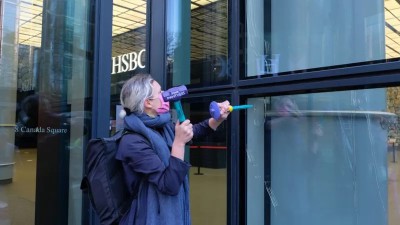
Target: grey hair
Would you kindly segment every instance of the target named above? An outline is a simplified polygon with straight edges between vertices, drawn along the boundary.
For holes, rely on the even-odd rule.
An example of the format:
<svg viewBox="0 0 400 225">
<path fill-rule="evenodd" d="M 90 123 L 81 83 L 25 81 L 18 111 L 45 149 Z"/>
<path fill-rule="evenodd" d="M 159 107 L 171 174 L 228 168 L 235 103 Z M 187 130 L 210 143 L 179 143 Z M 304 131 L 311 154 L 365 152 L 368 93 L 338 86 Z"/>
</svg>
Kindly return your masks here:
<svg viewBox="0 0 400 225">
<path fill-rule="evenodd" d="M 132 113 L 141 114 L 144 112 L 144 101 L 152 96 L 153 85 L 152 84 L 154 80 L 150 74 L 137 74 L 125 82 L 121 90 L 120 97 L 120 101 L 123 108 L 129 109 Z"/>
</svg>

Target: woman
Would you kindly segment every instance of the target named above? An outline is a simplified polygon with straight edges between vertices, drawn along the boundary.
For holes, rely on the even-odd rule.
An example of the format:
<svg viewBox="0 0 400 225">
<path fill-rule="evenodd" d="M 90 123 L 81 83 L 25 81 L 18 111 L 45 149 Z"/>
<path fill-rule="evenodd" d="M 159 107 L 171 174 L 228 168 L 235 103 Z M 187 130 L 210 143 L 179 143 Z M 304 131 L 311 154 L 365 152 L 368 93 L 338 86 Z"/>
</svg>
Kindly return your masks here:
<svg viewBox="0 0 400 225">
<path fill-rule="evenodd" d="M 121 220 L 119 224 L 128 225 L 187 225 L 191 224 L 189 205 L 188 172 L 191 165 L 184 160 L 185 144 L 195 137 L 207 134 L 215 130 L 229 115 L 229 102 L 218 103 L 221 111 L 221 118 L 217 120 L 211 118 L 193 126 L 188 119 L 181 123 L 177 121 L 175 125 L 171 122 L 171 116 L 169 112 L 169 103 L 163 101 L 161 86 L 149 74 L 139 74 L 126 81 L 121 91 L 120 100 L 126 112 L 124 123 L 125 129 L 132 131 L 122 137 L 116 158 L 123 162 L 126 183 L 132 194 L 137 193 L 129 211 Z"/>
</svg>

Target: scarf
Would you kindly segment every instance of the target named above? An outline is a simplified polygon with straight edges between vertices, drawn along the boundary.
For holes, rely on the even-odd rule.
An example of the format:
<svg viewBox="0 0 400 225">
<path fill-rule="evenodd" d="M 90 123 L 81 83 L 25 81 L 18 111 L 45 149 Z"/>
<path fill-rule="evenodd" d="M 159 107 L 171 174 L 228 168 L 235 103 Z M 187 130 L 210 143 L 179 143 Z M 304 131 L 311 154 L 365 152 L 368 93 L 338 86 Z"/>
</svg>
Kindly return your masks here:
<svg viewBox="0 0 400 225">
<path fill-rule="evenodd" d="M 147 225 L 190 225 L 191 223 L 189 208 L 189 189 L 188 178 L 187 175 L 177 196 L 172 196 L 166 195 L 160 192 L 155 185 L 149 184 L 148 186 L 146 203 L 148 208 L 156 208 L 159 210 L 146 210 Z M 161 114 L 154 118 L 144 114 L 139 114 L 141 115 L 131 113 L 130 115 L 126 116 L 124 121 L 126 129 L 136 132 L 144 136 L 150 143 L 152 148 L 167 168 L 169 164 L 170 152 L 175 135 L 171 120 L 171 116 L 169 113 Z"/>
</svg>

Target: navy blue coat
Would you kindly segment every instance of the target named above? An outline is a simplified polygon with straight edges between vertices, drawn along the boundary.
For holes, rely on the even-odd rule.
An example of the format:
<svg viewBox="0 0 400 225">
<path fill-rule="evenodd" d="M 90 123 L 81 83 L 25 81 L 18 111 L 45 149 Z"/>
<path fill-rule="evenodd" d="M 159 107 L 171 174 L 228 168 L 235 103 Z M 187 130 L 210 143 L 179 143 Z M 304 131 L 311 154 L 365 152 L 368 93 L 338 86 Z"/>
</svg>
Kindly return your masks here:
<svg viewBox="0 0 400 225">
<path fill-rule="evenodd" d="M 150 183 L 156 186 L 161 193 L 168 195 L 177 195 L 190 167 L 189 163 L 173 156 L 170 157 L 168 167 L 166 167 L 157 154 L 153 150 L 149 141 L 142 135 L 135 133 L 129 133 L 124 135 L 120 141 L 119 147 L 116 158 L 123 162 L 125 181 L 131 193 L 136 193 L 140 183 L 140 188 L 147 188 Z M 135 224 L 144 224 L 146 219 L 146 195 L 141 195 L 133 200 L 130 212 L 136 212 L 135 220 Z M 195 138 L 209 134 L 214 131 L 208 126 L 208 119 L 193 125 L 193 138 Z M 129 213 L 121 219 L 120 225 L 128 225 Z M 171 123 L 173 127 L 175 126 Z"/>
</svg>

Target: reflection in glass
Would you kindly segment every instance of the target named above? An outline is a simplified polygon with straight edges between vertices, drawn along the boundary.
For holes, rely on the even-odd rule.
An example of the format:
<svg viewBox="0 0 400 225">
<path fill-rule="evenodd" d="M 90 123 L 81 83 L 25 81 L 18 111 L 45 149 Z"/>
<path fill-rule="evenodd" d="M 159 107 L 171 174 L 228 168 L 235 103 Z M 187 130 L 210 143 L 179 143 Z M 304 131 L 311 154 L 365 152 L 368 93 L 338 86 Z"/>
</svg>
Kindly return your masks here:
<svg viewBox="0 0 400 225">
<path fill-rule="evenodd" d="M 138 73 L 145 68 L 146 50 L 146 16 L 147 4 L 145 0 L 123 1 L 125 0 L 113 0 L 113 7 L 112 38 L 112 57 L 111 61 L 112 65 L 111 78 L 111 94 L 119 94 L 120 89 L 124 81 L 130 78 L 134 74 Z"/>
<path fill-rule="evenodd" d="M 147 21 L 147 2 L 143 0 L 123 1 L 125 0 L 114 0 L 113 3 L 112 39 L 112 57 L 110 60 L 112 66 L 111 77 L 111 87 L 110 128 L 111 134 L 115 132 L 116 127 L 116 123 L 118 119 L 117 106 L 119 103 L 119 94 L 123 84 L 127 80 L 133 75 L 136 74 L 146 72 L 146 53 Z"/>
<path fill-rule="evenodd" d="M 295 225 L 309 224 L 363 224 L 367 225 L 384 224 L 394 225 L 399 223 L 400 219 L 398 195 L 400 191 L 397 186 L 400 181 L 399 168 L 396 161 L 398 144 L 398 120 L 399 110 L 397 88 L 380 88 L 363 90 L 281 96 L 266 98 L 250 98 L 247 103 L 255 105 L 255 109 L 247 111 L 247 132 L 247 224 Z M 262 120 L 262 124 L 254 122 Z"/>
<path fill-rule="evenodd" d="M 400 37 L 399 33 L 400 27 L 400 3 L 395 0 L 361 0 L 351 1 L 341 0 L 314 2 L 301 1 L 297 2 L 276 0 L 270 1 L 257 0 L 246 2 L 246 13 L 245 30 L 246 34 L 244 64 L 246 77 L 258 76 L 260 75 L 275 76 L 280 73 L 338 66 L 375 61 L 379 62 L 383 60 L 398 60 L 400 56 Z"/>
<path fill-rule="evenodd" d="M 25 76 L 29 76 L 28 72 L 18 74 L 21 67 L 18 61 L 20 57 L 22 63 L 25 62 L 21 55 L 24 51 L 28 53 L 35 48 L 17 42 L 22 39 L 23 35 L 18 39 L 19 32 L 18 27 L 22 22 L 17 18 L 24 16 L 25 12 L 19 12 L 19 7 L 15 2 L 7 1 L 1 1 L 1 17 L 0 21 L 1 25 L 0 60 L 0 151 L 0 224 L 33 224 L 35 211 L 35 187 L 36 165 L 36 149 L 26 148 L 27 149 L 19 148 L 20 140 L 16 131 L 16 125 L 20 95 L 23 86 L 19 80 Z M 25 143 L 29 144 L 28 140 L 31 142 L 37 142 L 35 137 L 31 138 L 27 138 Z M 20 215 L 18 208 L 23 209 L 24 214 Z M 28 91 L 33 87 L 26 85 L 25 89 Z"/>
<path fill-rule="evenodd" d="M 59 4 L 55 1 L 44 2 L 40 0 L 26 1 L 6 1 L 0 1 L 0 80 L 0 193 L 0 224 L 14 224 L 18 225 L 37 224 L 81 224 L 82 196 L 79 188 L 82 172 L 83 150 L 90 126 L 90 116 L 87 110 L 86 100 L 90 98 L 87 94 L 91 59 L 88 58 L 91 50 L 91 28 L 89 12 L 92 5 L 87 1 L 79 1 L 69 0 Z"/>
<path fill-rule="evenodd" d="M 192 0 L 191 2 L 179 1 L 168 1 L 167 8 L 167 70 L 169 86 L 174 86 L 184 84 L 190 84 L 194 86 L 208 86 L 212 85 L 225 84 L 230 82 L 230 65 L 228 55 L 228 1 L 202 0 Z M 190 55 L 190 62 L 189 60 L 188 55 Z"/>
</svg>

